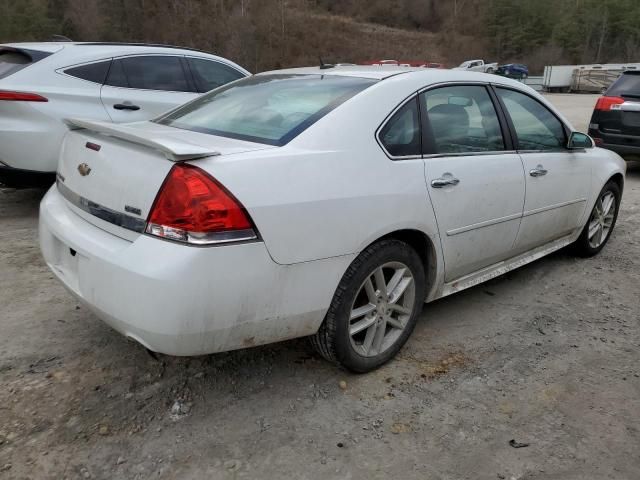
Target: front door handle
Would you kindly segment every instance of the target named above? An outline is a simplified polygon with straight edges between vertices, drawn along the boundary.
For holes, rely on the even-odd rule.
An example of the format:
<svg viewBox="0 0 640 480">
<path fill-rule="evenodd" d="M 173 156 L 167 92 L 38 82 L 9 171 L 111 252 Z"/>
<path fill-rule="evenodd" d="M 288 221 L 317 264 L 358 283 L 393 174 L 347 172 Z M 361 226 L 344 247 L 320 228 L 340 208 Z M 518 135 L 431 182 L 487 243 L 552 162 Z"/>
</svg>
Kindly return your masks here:
<svg viewBox="0 0 640 480">
<path fill-rule="evenodd" d="M 540 164 L 533 169 L 529 171 L 530 176 L 534 177 L 538 177 L 546 175 L 549 172 Z"/>
<path fill-rule="evenodd" d="M 432 180 L 431 185 L 434 188 L 442 188 L 448 186 L 455 186 L 459 184 L 460 180 L 452 175 L 452 174 L 447 172 L 442 175 L 442 177 Z"/>
<path fill-rule="evenodd" d="M 139 106 L 127 103 L 122 103 L 124 104 L 116 104 L 112 107 L 117 110 L 125 110 L 136 111 L 141 110 Z"/>
</svg>

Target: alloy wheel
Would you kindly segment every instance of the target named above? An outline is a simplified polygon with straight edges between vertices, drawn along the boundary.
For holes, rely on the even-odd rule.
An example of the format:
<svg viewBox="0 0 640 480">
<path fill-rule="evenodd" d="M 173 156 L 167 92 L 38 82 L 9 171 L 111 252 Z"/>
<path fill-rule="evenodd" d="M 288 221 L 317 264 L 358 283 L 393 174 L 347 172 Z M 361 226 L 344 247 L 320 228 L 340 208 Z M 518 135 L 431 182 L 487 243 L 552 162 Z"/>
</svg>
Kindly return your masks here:
<svg viewBox="0 0 640 480">
<path fill-rule="evenodd" d="M 606 190 L 598 200 L 595 206 L 589 221 L 588 234 L 588 239 L 590 247 L 595 249 L 601 246 L 607 239 L 612 227 L 615 216 L 616 208 L 616 197 L 610 190 Z"/>
<path fill-rule="evenodd" d="M 401 262 L 388 262 L 377 268 L 368 275 L 360 287 L 356 295 L 351 309 L 349 323 L 349 333 L 352 346 L 357 353 L 366 357 L 371 357 L 381 354 L 393 346 L 407 326 L 413 312 L 416 291 L 414 278 L 410 269 Z"/>
</svg>

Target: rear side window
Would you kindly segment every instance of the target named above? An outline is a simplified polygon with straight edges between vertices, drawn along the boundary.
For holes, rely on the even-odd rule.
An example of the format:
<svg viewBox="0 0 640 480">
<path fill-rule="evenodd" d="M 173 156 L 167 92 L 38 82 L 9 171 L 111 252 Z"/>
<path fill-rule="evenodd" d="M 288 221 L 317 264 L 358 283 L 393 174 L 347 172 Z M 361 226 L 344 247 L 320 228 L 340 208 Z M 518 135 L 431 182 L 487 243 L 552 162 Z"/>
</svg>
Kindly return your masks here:
<svg viewBox="0 0 640 480">
<path fill-rule="evenodd" d="M 64 70 L 64 72 L 68 75 L 102 85 L 105 81 L 111 62 L 111 60 L 75 67 Z"/>
<path fill-rule="evenodd" d="M 0 49 L 0 79 L 5 78 L 25 68 L 41 59 L 50 55 L 50 53 L 25 50 L 12 50 Z"/>
<path fill-rule="evenodd" d="M 611 87 L 607 90 L 606 95 L 610 96 L 640 98 L 640 72 L 638 73 L 625 73 L 614 82 Z"/>
<path fill-rule="evenodd" d="M 114 60 L 106 83 L 113 86 L 138 89 L 183 92 L 191 92 L 180 57 L 174 56 L 137 56 L 118 59 Z"/>
<path fill-rule="evenodd" d="M 517 138 L 519 150 L 555 150 L 564 148 L 566 144 L 566 137 L 563 125 L 553 113 L 540 103 L 527 95 L 511 90 L 498 88 L 497 91 L 512 121 Z"/>
<path fill-rule="evenodd" d="M 188 59 L 198 92 L 207 92 L 245 76 L 238 71 L 230 67 L 219 62 L 201 59 L 191 58 Z"/>
<path fill-rule="evenodd" d="M 279 146 L 286 144 L 313 124 L 353 96 L 375 83 L 375 80 L 361 78 L 330 75 L 308 75 L 274 74 L 248 77 L 215 90 L 157 120 L 158 123 L 178 128 L 220 136 Z"/>
<path fill-rule="evenodd" d="M 399 109 L 384 126 L 380 132 L 379 137 L 380 141 L 384 147 L 391 156 L 398 157 L 412 156 L 421 155 L 421 134 L 417 100 L 414 98 Z"/>
<path fill-rule="evenodd" d="M 420 95 L 421 105 L 427 116 L 433 143 L 427 153 L 436 154 L 459 154 L 477 152 L 486 152 L 501 151 L 505 149 L 505 145 L 496 111 L 488 92 L 484 86 L 451 86 L 430 90 Z"/>
</svg>

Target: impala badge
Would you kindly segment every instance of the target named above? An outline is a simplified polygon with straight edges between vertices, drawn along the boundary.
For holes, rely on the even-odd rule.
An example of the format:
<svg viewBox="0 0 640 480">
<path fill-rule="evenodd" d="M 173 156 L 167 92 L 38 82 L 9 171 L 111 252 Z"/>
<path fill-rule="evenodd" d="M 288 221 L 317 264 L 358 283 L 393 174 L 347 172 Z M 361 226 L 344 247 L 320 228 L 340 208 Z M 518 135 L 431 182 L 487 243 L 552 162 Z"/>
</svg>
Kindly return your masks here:
<svg viewBox="0 0 640 480">
<path fill-rule="evenodd" d="M 88 176 L 91 171 L 91 169 L 88 164 L 84 163 L 80 163 L 77 168 L 81 176 Z"/>
</svg>

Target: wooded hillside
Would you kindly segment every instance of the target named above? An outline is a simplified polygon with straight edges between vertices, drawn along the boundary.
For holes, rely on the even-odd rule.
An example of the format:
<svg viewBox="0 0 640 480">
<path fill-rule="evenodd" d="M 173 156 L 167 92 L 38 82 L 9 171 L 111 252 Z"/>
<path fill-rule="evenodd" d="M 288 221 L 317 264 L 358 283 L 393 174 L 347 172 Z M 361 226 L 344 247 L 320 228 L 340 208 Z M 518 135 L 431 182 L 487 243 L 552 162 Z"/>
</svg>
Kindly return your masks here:
<svg viewBox="0 0 640 480">
<path fill-rule="evenodd" d="M 465 59 L 476 57 L 495 61 L 528 63 L 534 71 L 547 64 L 640 61 L 640 1 L 634 0 L 0 0 L 0 42 L 50 39 L 52 34 L 60 34 L 79 41 L 114 41 L 168 43 L 199 48 L 226 56 L 254 71 L 297 65 L 316 64 L 320 55 L 327 62 L 358 62 L 369 59 L 386 58 L 439 61 L 454 65 Z"/>
</svg>

